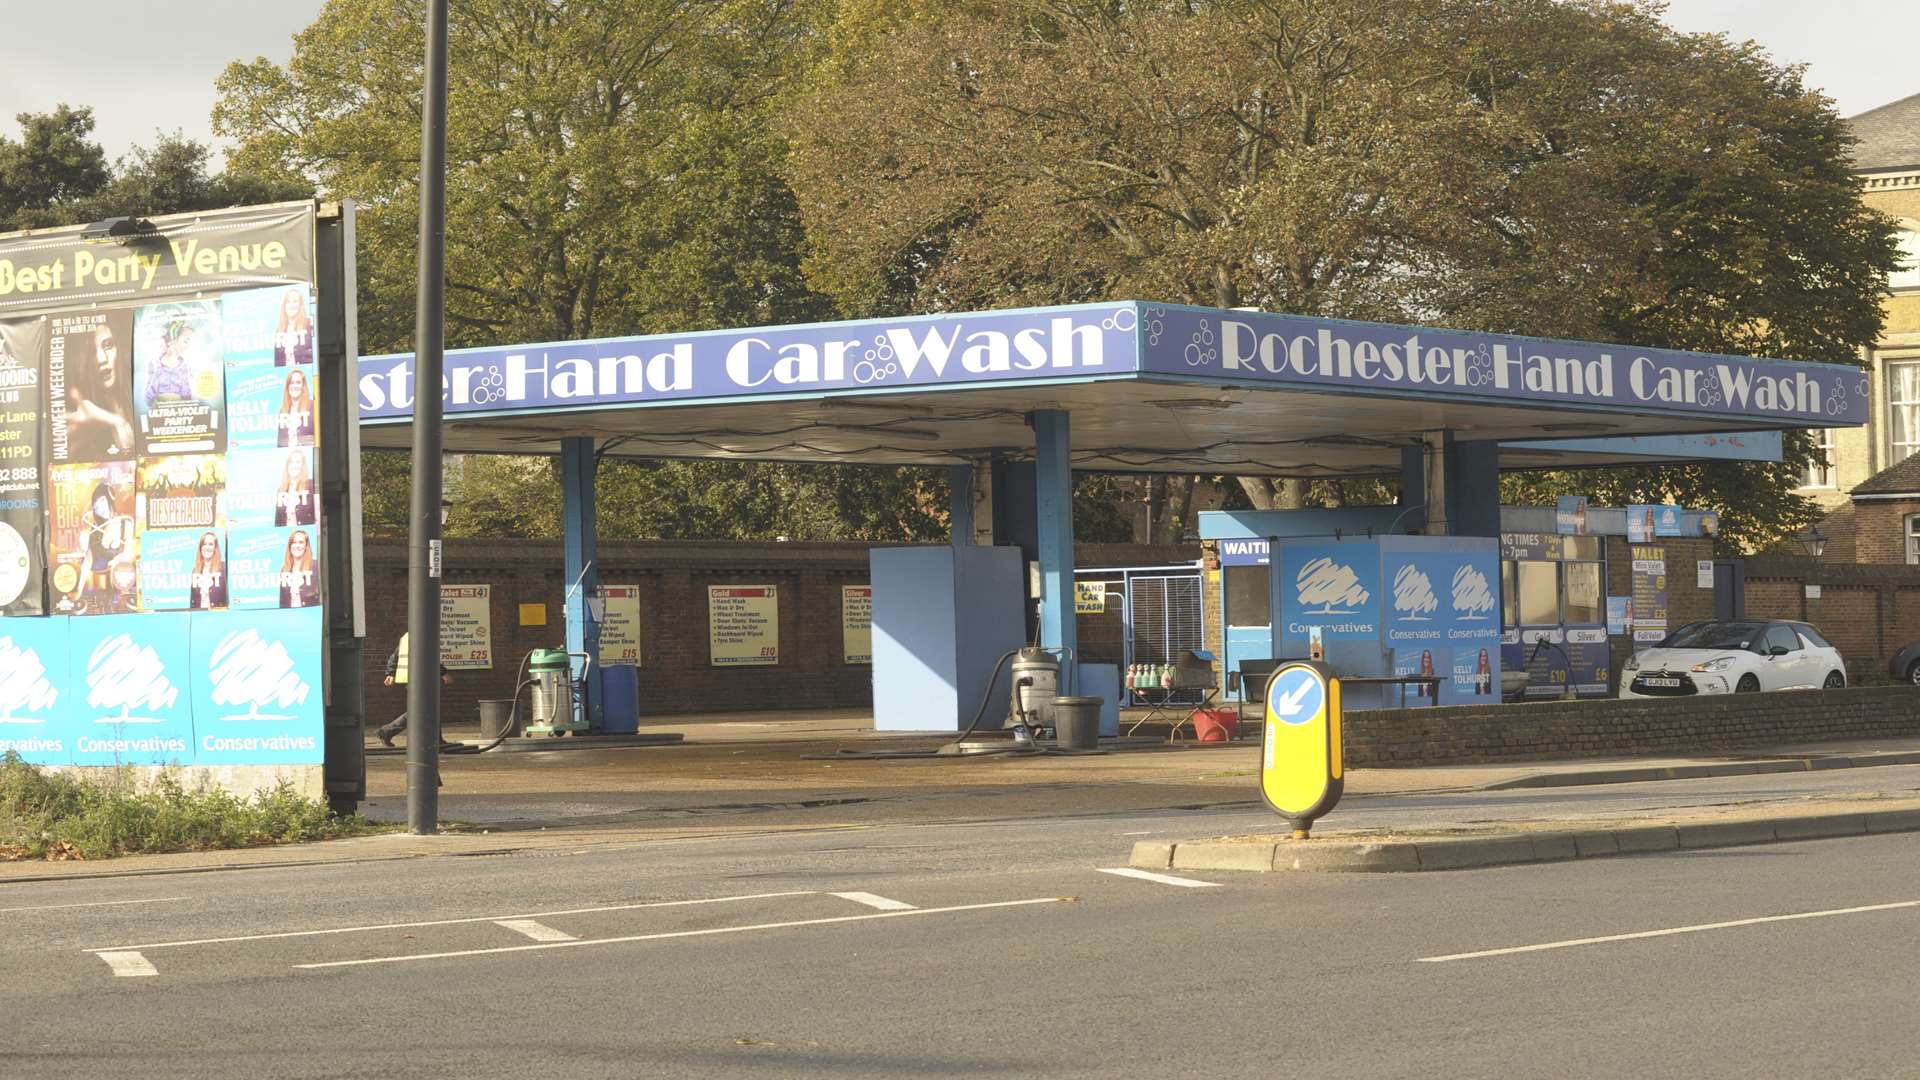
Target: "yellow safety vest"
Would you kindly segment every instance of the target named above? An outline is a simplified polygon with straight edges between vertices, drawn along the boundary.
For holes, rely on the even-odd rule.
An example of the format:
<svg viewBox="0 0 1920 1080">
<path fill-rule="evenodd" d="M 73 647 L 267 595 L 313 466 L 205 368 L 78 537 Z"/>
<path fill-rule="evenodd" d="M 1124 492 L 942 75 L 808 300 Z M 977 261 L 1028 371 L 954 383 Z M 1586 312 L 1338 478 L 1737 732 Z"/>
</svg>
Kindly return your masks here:
<svg viewBox="0 0 1920 1080">
<path fill-rule="evenodd" d="M 397 657 L 393 681 L 397 684 L 404 684 L 408 683 L 409 659 L 408 634 L 403 633 L 397 645 Z"/>
</svg>

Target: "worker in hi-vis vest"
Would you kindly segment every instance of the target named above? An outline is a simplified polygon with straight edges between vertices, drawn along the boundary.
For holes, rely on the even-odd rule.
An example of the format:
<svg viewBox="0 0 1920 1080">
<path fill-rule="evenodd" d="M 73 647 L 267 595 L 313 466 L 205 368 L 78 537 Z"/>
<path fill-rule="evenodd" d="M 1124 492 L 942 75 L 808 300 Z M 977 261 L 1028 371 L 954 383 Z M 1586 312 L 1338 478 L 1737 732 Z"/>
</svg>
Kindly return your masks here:
<svg viewBox="0 0 1920 1080">
<path fill-rule="evenodd" d="M 408 681 L 409 659 L 407 634 L 403 633 L 396 647 L 387 660 L 384 682 L 386 686 L 405 685 Z M 408 714 L 403 710 L 396 718 L 377 729 L 376 733 L 383 745 L 391 747 L 395 736 L 407 730 Z M 443 661 L 440 666 L 442 684 L 451 685 L 452 677 Z"/>
</svg>

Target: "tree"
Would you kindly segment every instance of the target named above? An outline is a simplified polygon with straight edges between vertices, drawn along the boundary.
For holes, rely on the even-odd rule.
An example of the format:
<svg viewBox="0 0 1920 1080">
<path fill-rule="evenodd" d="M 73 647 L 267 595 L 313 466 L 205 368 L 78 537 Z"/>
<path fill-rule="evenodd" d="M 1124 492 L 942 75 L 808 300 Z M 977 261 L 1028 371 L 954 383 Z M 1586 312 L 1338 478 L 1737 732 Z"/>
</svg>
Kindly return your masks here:
<svg viewBox="0 0 1920 1080">
<path fill-rule="evenodd" d="M 1006 0 L 945 7 L 860 5 L 862 57 L 832 66 L 782 113 L 793 147 L 788 173 L 809 232 L 809 276 L 851 313 L 873 314 L 1132 297 L 1849 363 L 1877 335 L 1884 276 L 1895 258 L 1888 221 L 1862 206 L 1847 163 L 1848 134 L 1826 100 L 1748 44 L 1667 30 L 1655 4 L 1544 0 Z M 1533 481 L 1531 491 L 1601 489 L 1614 480 L 1641 494 L 1684 488 L 1695 503 L 1725 509 L 1729 543 L 1761 545 L 1807 512 L 1787 491 L 1807 444 L 1796 436 L 1781 467 L 1718 465 L 1672 471 L 1566 475 Z M 1254 505 L 1297 505 L 1311 494 L 1304 483 L 1243 480 Z"/>
<path fill-rule="evenodd" d="M 109 175 L 104 151 L 91 137 L 95 125 L 91 109 L 60 105 L 47 114 L 20 113 L 15 117 L 22 130 L 19 142 L 0 135 L 0 233 L 49 223 L 45 217 L 71 202 L 96 193 L 108 183 Z"/>
</svg>

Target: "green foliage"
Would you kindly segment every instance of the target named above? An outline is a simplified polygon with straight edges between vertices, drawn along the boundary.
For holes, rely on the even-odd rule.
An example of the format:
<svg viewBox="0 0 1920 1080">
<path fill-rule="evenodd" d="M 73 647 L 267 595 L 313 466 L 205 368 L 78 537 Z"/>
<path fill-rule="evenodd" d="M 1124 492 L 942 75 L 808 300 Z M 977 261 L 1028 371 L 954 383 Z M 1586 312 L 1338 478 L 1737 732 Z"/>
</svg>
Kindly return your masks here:
<svg viewBox="0 0 1920 1080">
<path fill-rule="evenodd" d="M 146 791 L 134 791 L 125 775 L 103 783 L 40 770 L 11 753 L 0 757 L 0 858 L 78 857 L 92 859 L 128 854 L 221 849 L 335 838 L 378 830 L 359 816 L 342 818 L 332 815 L 324 803 L 301 797 L 286 784 L 246 799 L 215 789 L 187 791 L 173 775 L 163 775 Z"/>
<path fill-rule="evenodd" d="M 21 114 L 22 139 L 16 143 L 0 135 L 0 231 L 93 221 L 116 216 L 163 214 L 307 198 L 312 188 L 296 181 L 272 180 L 233 171 L 209 173 L 210 149 L 177 133 L 159 136 L 150 147 L 136 147 L 109 169 L 103 149 L 90 138 L 94 125 L 91 109 L 73 109 L 64 104 L 47 114 Z"/>
<path fill-rule="evenodd" d="M 1828 101 L 1748 45 L 1668 30 L 1656 4 L 1581 0 L 1235 0 L 1114 4 L 1103 0 L 1020 0 L 960 5 L 849 4 L 850 29 L 829 36 L 842 51 L 781 112 L 793 149 L 787 169 L 809 233 L 809 275 L 851 314 L 873 314 L 1132 297 L 1851 364 L 1878 333 L 1885 276 L 1895 257 L 1888 220 L 1863 206 L 1846 160 L 1850 137 Z M 1726 512 L 1730 545 L 1760 547 L 1806 519 L 1810 507 L 1790 494 L 1807 442 L 1792 438 L 1786 463 L 1566 474 L 1513 482 L 1531 495 L 1587 491 L 1618 502 L 1672 495 Z M 1256 483 L 1246 493 L 1259 505 L 1296 505 L 1313 497 L 1303 484 Z"/>
<path fill-rule="evenodd" d="M 104 152 L 91 138 L 94 122 L 91 108 L 75 109 L 63 104 L 48 114 L 19 113 L 16 118 L 22 129 L 18 142 L 0 135 L 0 231 L 9 231 L 44 223 L 39 216 L 99 192 L 110 179 Z"/>
</svg>

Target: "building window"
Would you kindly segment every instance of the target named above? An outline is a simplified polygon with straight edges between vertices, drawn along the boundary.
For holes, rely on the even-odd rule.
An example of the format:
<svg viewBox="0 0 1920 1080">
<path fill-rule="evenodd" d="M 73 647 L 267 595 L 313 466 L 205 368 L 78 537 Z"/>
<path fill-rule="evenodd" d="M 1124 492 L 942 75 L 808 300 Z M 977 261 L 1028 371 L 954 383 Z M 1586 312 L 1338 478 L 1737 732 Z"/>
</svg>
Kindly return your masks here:
<svg viewBox="0 0 1920 1080">
<path fill-rule="evenodd" d="M 1905 551 L 1905 560 L 1907 564 L 1912 565 L 1920 564 L 1920 514 L 1909 514 L 1904 517 Z"/>
<path fill-rule="evenodd" d="M 1920 359 L 1887 362 L 1889 421 L 1889 463 L 1899 463 L 1920 450 Z"/>
<path fill-rule="evenodd" d="M 1813 457 L 1804 468 L 1801 486 L 1807 488 L 1836 488 L 1835 471 L 1835 429 L 1814 429 L 1809 432 L 1813 442 Z"/>
<path fill-rule="evenodd" d="M 1888 283 L 1891 290 L 1907 290 L 1920 289 L 1920 231 L 1902 228 L 1897 234 L 1899 266 L 1890 275 Z"/>
</svg>

